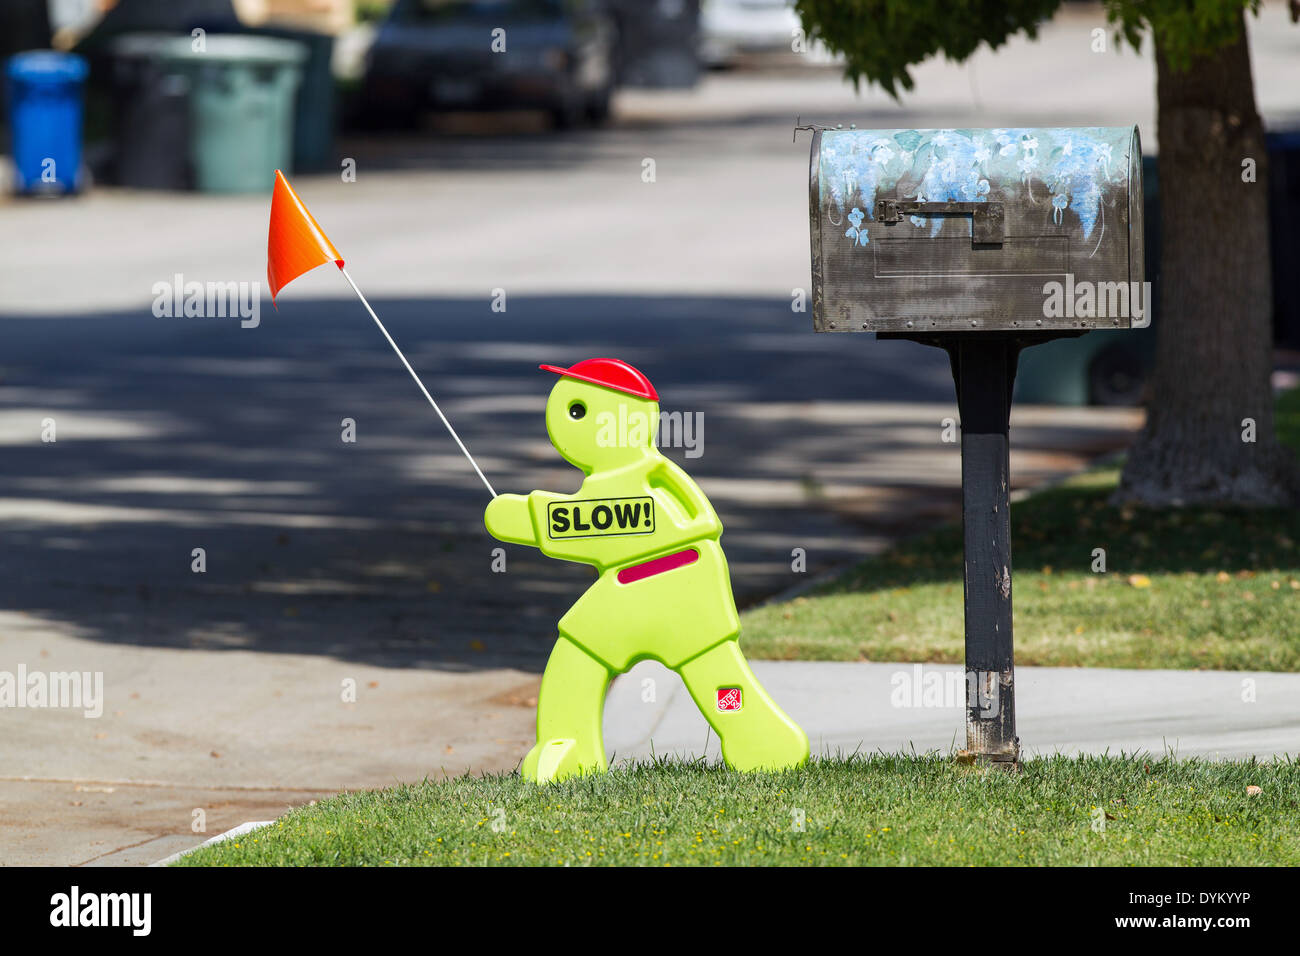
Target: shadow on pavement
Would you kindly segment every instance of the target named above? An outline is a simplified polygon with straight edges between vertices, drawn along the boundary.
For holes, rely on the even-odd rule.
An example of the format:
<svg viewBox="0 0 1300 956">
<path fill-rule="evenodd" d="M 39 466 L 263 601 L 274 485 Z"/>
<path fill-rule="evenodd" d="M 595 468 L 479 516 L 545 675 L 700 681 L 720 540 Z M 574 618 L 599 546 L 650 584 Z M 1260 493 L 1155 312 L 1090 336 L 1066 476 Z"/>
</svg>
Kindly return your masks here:
<svg viewBox="0 0 1300 956">
<path fill-rule="evenodd" d="M 481 527 L 487 493 L 357 302 L 287 298 L 254 329 L 241 329 L 237 319 L 154 318 L 147 309 L 59 319 L 0 318 L 7 347 L 0 379 L 4 547 L 0 572 L 9 589 L 7 608 L 89 640 L 146 646 L 310 653 L 379 664 L 465 670 L 503 665 L 539 670 L 553 642 L 554 623 L 592 578 L 590 568 L 545 559 L 529 548 L 507 547 L 507 574 L 490 570 L 495 543 Z M 552 379 L 535 366 L 610 354 L 645 370 L 660 391 L 663 410 L 703 415 L 700 455 L 681 447 L 664 449 L 700 481 L 722 516 L 737 598 L 744 605 L 808 578 L 791 572 L 791 548 L 806 548 L 810 575 L 870 552 L 919 514 L 951 514 L 958 504 L 956 447 L 938 443 L 939 420 L 955 404 L 945 355 L 910 343 L 815 335 L 784 299 L 586 296 L 512 297 L 506 313 L 494 313 L 484 299 L 376 300 L 375 307 L 498 491 L 573 490 L 580 477 L 550 447 L 541 416 Z M 1043 429 L 1046 442 L 1115 445 L 1124 435 L 1085 419 L 1073 433 Z M 194 548 L 206 550 L 206 573 L 191 571 Z M 341 440 L 345 417 L 355 420 L 356 443 Z M 41 441 L 44 420 L 54 419 L 57 442 Z"/>
</svg>

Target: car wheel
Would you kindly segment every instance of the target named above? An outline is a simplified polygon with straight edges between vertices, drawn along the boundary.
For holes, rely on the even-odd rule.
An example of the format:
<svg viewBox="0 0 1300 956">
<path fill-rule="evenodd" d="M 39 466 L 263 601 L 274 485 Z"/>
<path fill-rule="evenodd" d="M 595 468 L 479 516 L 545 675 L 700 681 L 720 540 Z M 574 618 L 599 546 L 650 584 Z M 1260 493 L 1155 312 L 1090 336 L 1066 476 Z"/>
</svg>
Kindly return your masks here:
<svg viewBox="0 0 1300 956">
<path fill-rule="evenodd" d="M 595 125 L 602 125 L 608 121 L 611 111 L 612 87 L 606 87 L 593 95 L 592 99 L 588 103 L 585 110 L 586 120 Z"/>
<path fill-rule="evenodd" d="M 1135 406 L 1140 404 L 1145 386 L 1145 370 L 1139 356 L 1132 350 L 1119 345 L 1111 345 L 1099 353 L 1089 366 L 1089 396 L 1091 404 L 1107 406 Z"/>
<path fill-rule="evenodd" d="M 389 88 L 382 92 L 364 87 L 358 103 L 356 115 L 356 125 L 364 129 L 379 130 L 399 130 L 412 128 L 417 125 L 419 111 L 412 96 L 404 92 L 399 93 Z"/>
<path fill-rule="evenodd" d="M 553 128 L 557 130 L 567 130 L 572 129 L 580 125 L 584 117 L 584 108 L 582 104 L 572 99 L 568 99 L 553 106 L 549 112 Z"/>
</svg>

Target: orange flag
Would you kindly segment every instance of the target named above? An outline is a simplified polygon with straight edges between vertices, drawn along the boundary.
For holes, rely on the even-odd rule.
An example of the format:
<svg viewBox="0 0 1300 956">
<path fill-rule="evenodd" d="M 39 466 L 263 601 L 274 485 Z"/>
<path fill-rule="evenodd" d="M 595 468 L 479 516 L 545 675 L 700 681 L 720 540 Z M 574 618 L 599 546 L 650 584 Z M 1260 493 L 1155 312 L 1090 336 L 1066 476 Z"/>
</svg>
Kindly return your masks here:
<svg viewBox="0 0 1300 956">
<path fill-rule="evenodd" d="M 275 297 L 284 286 L 302 274 L 330 261 L 334 262 L 429 403 L 433 408 L 494 499 L 497 494 L 453 427 L 345 268 L 345 261 L 294 191 L 280 171 L 276 169 L 276 179 L 272 198 L 268 244 L 268 278 L 274 306 Z"/>
<path fill-rule="evenodd" d="M 332 261 L 342 270 L 345 261 L 280 171 L 277 170 L 271 206 L 268 245 L 268 278 L 274 306 L 275 297 L 284 286 L 305 272 Z"/>
</svg>

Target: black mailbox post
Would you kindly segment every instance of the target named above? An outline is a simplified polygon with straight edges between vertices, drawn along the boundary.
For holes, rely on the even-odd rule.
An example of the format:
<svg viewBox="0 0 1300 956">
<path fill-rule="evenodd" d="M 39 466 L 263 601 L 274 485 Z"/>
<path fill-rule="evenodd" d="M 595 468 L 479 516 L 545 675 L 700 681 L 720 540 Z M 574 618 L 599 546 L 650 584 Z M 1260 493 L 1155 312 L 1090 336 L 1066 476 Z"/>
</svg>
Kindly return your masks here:
<svg viewBox="0 0 1300 956">
<path fill-rule="evenodd" d="M 875 332 L 880 338 L 905 338 L 947 350 L 956 387 L 962 436 L 967 751 L 980 760 L 1015 766 L 1020 756 L 1015 722 L 1009 491 L 1009 413 L 1019 350 L 1055 337 L 1080 335 L 1094 328 L 1141 328 L 1151 321 L 1143 261 L 1141 151 L 1137 127 L 1095 128 L 908 130 L 814 129 L 810 168 L 810 208 L 814 329 L 818 332 Z"/>
</svg>

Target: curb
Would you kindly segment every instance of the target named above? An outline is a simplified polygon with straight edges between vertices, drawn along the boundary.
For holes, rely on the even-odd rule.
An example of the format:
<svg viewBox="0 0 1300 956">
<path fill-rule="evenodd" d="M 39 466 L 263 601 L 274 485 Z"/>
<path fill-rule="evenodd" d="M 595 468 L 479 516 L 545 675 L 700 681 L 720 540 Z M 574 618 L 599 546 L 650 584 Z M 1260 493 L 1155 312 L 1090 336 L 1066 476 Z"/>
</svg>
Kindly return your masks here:
<svg viewBox="0 0 1300 956">
<path fill-rule="evenodd" d="M 276 822 L 270 819 L 269 821 L 252 821 L 244 823 L 209 839 L 198 845 L 173 854 L 148 866 L 152 867 L 165 867 L 179 859 L 198 850 L 226 840 L 238 837 Z"/>
</svg>

